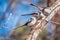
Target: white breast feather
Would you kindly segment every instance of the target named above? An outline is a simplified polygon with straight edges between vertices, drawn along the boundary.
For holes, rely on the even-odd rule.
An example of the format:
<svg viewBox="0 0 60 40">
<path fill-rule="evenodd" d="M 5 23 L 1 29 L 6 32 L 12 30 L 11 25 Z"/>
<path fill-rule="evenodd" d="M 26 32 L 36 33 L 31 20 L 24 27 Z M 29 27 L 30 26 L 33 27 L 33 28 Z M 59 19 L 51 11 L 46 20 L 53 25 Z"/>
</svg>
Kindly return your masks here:
<svg viewBox="0 0 60 40">
<path fill-rule="evenodd" d="M 27 25 L 30 26 L 31 26 L 35 24 L 37 20 L 36 19 L 35 17 L 32 17 L 32 21 Z"/>
</svg>

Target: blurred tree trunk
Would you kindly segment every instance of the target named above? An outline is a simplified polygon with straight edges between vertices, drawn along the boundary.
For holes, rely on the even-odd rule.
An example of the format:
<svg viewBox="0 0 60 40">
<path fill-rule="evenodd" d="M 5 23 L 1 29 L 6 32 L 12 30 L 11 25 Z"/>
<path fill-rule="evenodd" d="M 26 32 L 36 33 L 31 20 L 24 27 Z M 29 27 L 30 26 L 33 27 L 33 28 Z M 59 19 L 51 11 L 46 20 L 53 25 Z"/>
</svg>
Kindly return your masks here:
<svg viewBox="0 0 60 40">
<path fill-rule="evenodd" d="M 47 7 L 49 7 L 51 2 L 51 0 L 47 0 Z"/>
<path fill-rule="evenodd" d="M 55 24 L 57 23 L 54 24 L 53 22 L 53 28 L 52 26 L 53 30 L 52 34 L 51 37 L 52 35 L 51 40 L 55 40 L 56 36 L 60 34 L 56 33 L 57 32 L 59 31 L 57 31 L 60 26 L 57 25 L 60 25 L 60 24 Z M 60 11 L 59 9 L 54 17 L 53 17 L 52 21 L 59 23 L 60 23 Z"/>
<path fill-rule="evenodd" d="M 49 40 L 55 40 L 55 34 L 56 24 L 53 23 L 53 25 L 52 30 L 53 30 L 51 35 L 51 39 Z"/>
<path fill-rule="evenodd" d="M 58 0 L 47 0 L 47 7 L 50 7 L 53 3 L 57 1 Z"/>
</svg>

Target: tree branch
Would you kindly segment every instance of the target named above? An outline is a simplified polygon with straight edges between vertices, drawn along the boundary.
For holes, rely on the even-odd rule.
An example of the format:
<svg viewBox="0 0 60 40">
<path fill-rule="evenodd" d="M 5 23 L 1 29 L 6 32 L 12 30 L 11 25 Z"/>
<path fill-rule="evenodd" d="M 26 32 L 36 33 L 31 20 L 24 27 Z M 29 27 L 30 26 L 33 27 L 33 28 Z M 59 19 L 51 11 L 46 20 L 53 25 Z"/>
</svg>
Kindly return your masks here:
<svg viewBox="0 0 60 40">
<path fill-rule="evenodd" d="M 45 19 L 39 20 L 40 21 L 36 23 L 38 24 L 34 25 L 34 27 L 31 31 L 27 38 L 25 39 L 28 40 L 36 40 L 38 35 L 39 35 L 40 31 L 41 33 L 43 28 L 44 30 L 46 23 L 47 25 L 48 21 L 52 19 L 52 18 L 60 8 L 60 1 L 58 0 L 52 5 L 52 6 L 46 9 L 45 8 L 45 12 L 49 13 L 51 15 L 48 15 Z"/>
</svg>

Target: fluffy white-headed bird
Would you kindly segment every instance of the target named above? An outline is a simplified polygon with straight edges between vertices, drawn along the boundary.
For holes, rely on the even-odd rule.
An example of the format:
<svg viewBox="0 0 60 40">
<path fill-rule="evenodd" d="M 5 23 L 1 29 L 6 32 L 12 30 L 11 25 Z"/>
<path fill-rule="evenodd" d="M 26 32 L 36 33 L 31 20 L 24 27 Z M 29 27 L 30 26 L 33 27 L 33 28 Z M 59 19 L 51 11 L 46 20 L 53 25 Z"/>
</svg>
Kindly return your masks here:
<svg viewBox="0 0 60 40">
<path fill-rule="evenodd" d="M 37 21 L 35 17 L 31 17 L 29 21 L 28 19 L 28 23 L 27 21 L 23 26 L 29 26 L 29 27 L 33 26 L 36 22 Z"/>
<path fill-rule="evenodd" d="M 21 16 L 33 16 L 29 19 L 31 20 L 27 20 L 29 21 L 27 22 L 23 25 L 21 26 L 29 26 L 29 27 L 34 25 L 36 23 L 39 16 L 39 13 L 34 13 L 30 14 L 26 14 Z"/>
</svg>

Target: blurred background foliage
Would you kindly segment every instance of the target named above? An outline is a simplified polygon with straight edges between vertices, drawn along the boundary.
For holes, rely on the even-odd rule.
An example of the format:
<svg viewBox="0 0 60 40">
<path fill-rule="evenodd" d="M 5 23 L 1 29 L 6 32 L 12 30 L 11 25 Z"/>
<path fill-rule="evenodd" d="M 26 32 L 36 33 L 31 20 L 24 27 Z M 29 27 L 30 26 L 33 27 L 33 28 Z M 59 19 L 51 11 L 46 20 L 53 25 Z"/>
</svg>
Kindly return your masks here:
<svg viewBox="0 0 60 40">
<path fill-rule="evenodd" d="M 11 36 L 12 40 L 14 39 L 19 40 L 25 40 L 31 31 L 31 28 L 24 26 L 25 27 L 20 27 L 14 30 Z M 48 40 L 47 36 L 48 36 L 47 28 L 44 28 L 37 38 L 36 40 Z"/>
<path fill-rule="evenodd" d="M 30 33 L 31 29 L 31 28 L 24 26 L 17 28 L 12 32 L 11 38 L 13 39 L 20 40 L 25 40 L 26 39 L 28 34 Z"/>
</svg>

